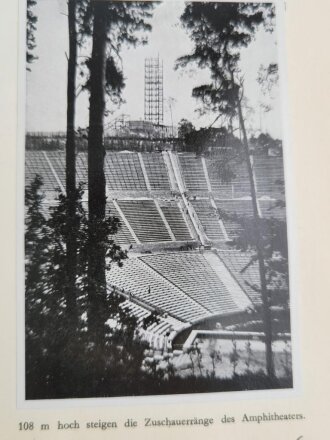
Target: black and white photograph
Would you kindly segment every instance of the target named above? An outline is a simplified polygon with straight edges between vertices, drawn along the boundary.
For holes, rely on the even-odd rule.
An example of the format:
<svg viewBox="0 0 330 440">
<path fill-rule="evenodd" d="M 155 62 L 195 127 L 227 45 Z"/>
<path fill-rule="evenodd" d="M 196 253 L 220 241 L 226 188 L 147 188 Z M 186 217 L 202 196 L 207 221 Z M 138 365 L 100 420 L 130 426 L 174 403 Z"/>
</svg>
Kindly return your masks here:
<svg viewBox="0 0 330 440">
<path fill-rule="evenodd" d="M 251 2 L 195 1 L 26 0 L 25 94 L 25 149 L 19 153 L 25 158 L 25 205 L 23 209 L 25 285 L 21 296 L 24 303 L 24 400 L 102 398 L 239 392 L 293 389 L 291 308 L 289 274 L 287 212 L 286 194 L 289 172 L 286 161 L 289 146 L 285 134 L 285 96 L 279 9 L 276 3 Z"/>
</svg>

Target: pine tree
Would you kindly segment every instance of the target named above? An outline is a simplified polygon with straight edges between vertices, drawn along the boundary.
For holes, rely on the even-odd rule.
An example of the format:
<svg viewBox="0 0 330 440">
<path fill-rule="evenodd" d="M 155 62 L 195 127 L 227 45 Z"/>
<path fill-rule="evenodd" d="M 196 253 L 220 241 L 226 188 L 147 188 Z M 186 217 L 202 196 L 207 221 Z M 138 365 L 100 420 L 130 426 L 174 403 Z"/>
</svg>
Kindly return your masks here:
<svg viewBox="0 0 330 440">
<path fill-rule="evenodd" d="M 76 159 L 75 124 L 76 92 L 77 56 L 77 0 L 68 0 L 68 18 L 69 40 L 69 52 L 67 78 L 67 122 L 66 145 L 66 163 L 65 167 L 66 177 L 66 193 L 68 198 L 67 223 L 68 227 L 71 232 L 68 236 L 68 240 L 66 245 L 67 253 L 67 260 L 65 277 L 67 281 L 66 299 L 67 303 L 67 311 L 71 318 L 71 326 L 76 329 L 78 319 L 77 312 L 76 295 L 77 249 L 75 224 L 76 224 L 75 198 L 76 188 Z"/>
<path fill-rule="evenodd" d="M 119 91 L 121 86 L 121 76 L 114 73 L 119 71 L 114 63 L 113 52 L 118 52 L 123 42 L 127 42 L 131 44 L 137 44 L 139 40 L 136 35 L 137 30 L 150 30 L 150 26 L 145 20 L 150 17 L 151 3 L 133 2 L 117 2 L 99 1 L 94 2 L 85 9 L 83 24 L 86 35 L 91 27 L 88 19 L 92 16 L 92 55 L 88 65 L 90 73 L 88 80 L 88 85 L 90 92 L 90 104 L 88 142 L 88 194 L 89 222 L 90 258 L 88 267 L 89 279 L 89 328 L 91 336 L 99 347 L 104 347 L 104 314 L 106 290 L 105 270 L 106 266 L 106 250 L 103 243 L 102 229 L 101 225 L 104 220 L 106 211 L 106 185 L 104 171 L 104 160 L 105 152 L 103 140 L 104 131 L 105 99 L 107 88 L 110 82 L 111 90 L 115 90 L 113 77 L 118 79 Z"/>
<path fill-rule="evenodd" d="M 44 289 L 46 280 L 46 269 L 49 265 L 48 252 L 49 246 L 49 242 L 46 225 L 46 220 L 42 212 L 43 194 L 41 193 L 42 179 L 37 175 L 35 181 L 31 183 L 30 187 L 26 189 L 25 198 L 26 211 L 25 220 L 25 271 L 26 275 L 25 280 L 25 335 L 25 351 L 26 355 L 25 359 L 26 373 L 26 395 L 28 399 L 35 392 L 35 388 L 38 388 L 40 368 L 42 368 L 43 352 L 42 336 L 48 324 L 44 311 L 46 311 L 47 294 Z"/>
<path fill-rule="evenodd" d="M 140 371 L 145 347 L 139 339 L 136 319 L 128 314 L 121 306 L 124 298 L 112 288 L 108 287 L 104 299 L 103 317 L 105 330 L 102 351 L 98 352 L 91 342 L 88 332 L 87 314 L 89 310 L 88 294 L 90 285 L 88 269 L 90 250 L 90 224 L 87 212 L 82 201 L 82 188 L 78 187 L 74 196 L 76 216 L 75 220 L 77 251 L 77 309 L 77 326 L 73 328 L 66 296 L 68 281 L 65 276 L 67 267 L 66 246 L 68 236 L 73 232 L 66 221 L 68 204 L 72 202 L 66 195 L 59 193 L 55 205 L 48 208 L 42 190 L 42 180 L 38 176 L 26 190 L 26 233 L 25 238 L 26 274 L 26 370 L 27 398 L 71 397 L 102 392 L 102 384 L 106 380 L 110 383 L 118 382 L 118 388 L 128 382 L 132 383 Z M 119 220 L 108 215 L 97 229 L 96 234 L 101 235 L 106 259 L 106 270 L 110 271 L 113 264 L 122 265 L 122 261 L 126 258 L 126 253 L 114 242 L 114 237 L 120 227 Z M 113 325 L 105 324 L 107 320 Z"/>
<path fill-rule="evenodd" d="M 263 307 L 267 372 L 270 377 L 274 377 L 274 365 L 272 349 L 272 327 L 269 295 L 266 276 L 265 258 L 261 232 L 261 213 L 258 205 L 254 172 L 251 160 L 251 153 L 248 140 L 243 112 L 242 103 L 244 96 L 244 84 L 239 75 L 240 50 L 251 42 L 256 31 L 261 24 L 267 24 L 268 19 L 272 19 L 274 12 L 271 4 L 251 3 L 202 3 L 188 2 L 181 17 L 182 23 L 189 33 L 194 44 L 194 49 L 192 53 L 182 57 L 178 61 L 178 66 L 185 66 L 193 61 L 200 68 L 208 67 L 211 75 L 212 83 L 196 87 L 193 91 L 193 96 L 202 100 L 204 106 L 220 115 L 225 114 L 230 118 L 237 117 L 242 134 L 243 153 L 248 173 L 252 203 L 255 228 L 255 244 L 258 260 Z"/>
</svg>

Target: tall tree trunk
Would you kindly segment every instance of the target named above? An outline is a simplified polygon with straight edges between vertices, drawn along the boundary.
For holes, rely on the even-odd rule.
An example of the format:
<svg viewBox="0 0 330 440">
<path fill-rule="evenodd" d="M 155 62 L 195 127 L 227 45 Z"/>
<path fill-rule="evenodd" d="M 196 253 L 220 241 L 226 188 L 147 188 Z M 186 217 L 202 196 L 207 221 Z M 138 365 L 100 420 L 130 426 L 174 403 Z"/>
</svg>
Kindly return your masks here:
<svg viewBox="0 0 330 440">
<path fill-rule="evenodd" d="M 76 77 L 77 55 L 77 41 L 76 18 L 76 0 L 68 0 L 68 7 L 69 45 L 69 53 L 67 79 L 67 122 L 66 145 L 66 189 L 68 201 L 67 222 L 68 229 L 67 244 L 67 269 L 66 297 L 68 316 L 69 321 L 75 328 L 77 325 L 76 284 L 77 260 L 77 248 L 75 228 L 76 206 L 75 207 L 76 187 L 76 163 L 75 140 L 75 129 Z"/>
<path fill-rule="evenodd" d="M 239 123 L 241 128 L 243 140 L 243 147 L 249 178 L 252 203 L 255 226 L 256 247 L 259 266 L 260 283 L 263 307 L 263 317 L 265 337 L 266 355 L 266 363 L 267 373 L 270 378 L 273 378 L 275 374 L 274 369 L 274 364 L 272 346 L 272 328 L 270 302 L 269 294 L 267 286 L 265 261 L 261 230 L 261 219 L 260 212 L 257 200 L 256 183 L 253 167 L 251 161 L 250 152 L 241 103 L 240 99 L 238 99 L 237 104 Z M 233 85 L 235 84 L 233 74 L 231 73 Z"/>
<path fill-rule="evenodd" d="M 90 334 L 96 345 L 102 347 L 104 342 L 106 302 L 105 255 L 106 251 L 103 245 L 102 232 L 102 223 L 105 219 L 106 203 L 105 177 L 104 170 L 104 159 L 105 153 L 103 141 L 105 102 L 105 80 L 108 2 L 94 1 L 93 43 L 90 74 L 90 98 L 89 121 L 88 150 L 88 187 L 89 227 L 89 252 L 88 275 L 89 285 L 88 289 L 89 301 L 89 308 L 88 323 Z"/>
</svg>

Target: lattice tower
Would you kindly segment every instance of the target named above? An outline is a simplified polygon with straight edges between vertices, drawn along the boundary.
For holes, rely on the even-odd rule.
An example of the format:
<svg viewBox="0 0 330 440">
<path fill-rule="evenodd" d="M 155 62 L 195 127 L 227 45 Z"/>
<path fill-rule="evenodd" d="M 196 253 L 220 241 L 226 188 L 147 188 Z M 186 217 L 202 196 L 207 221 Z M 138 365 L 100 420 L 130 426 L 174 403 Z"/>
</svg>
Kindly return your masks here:
<svg viewBox="0 0 330 440">
<path fill-rule="evenodd" d="M 163 81 L 163 61 L 158 58 L 145 58 L 145 77 L 144 100 L 144 118 L 146 121 L 150 121 L 158 125 L 163 124 L 164 110 Z"/>
</svg>

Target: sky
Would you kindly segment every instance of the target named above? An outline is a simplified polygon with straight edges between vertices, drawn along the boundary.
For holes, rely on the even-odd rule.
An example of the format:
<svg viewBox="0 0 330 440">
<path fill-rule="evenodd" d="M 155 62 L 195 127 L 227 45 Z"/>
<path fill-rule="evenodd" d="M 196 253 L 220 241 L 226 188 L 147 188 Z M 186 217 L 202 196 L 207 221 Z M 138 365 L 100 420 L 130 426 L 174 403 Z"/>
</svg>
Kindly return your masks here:
<svg viewBox="0 0 330 440">
<path fill-rule="evenodd" d="M 148 44 L 144 46 L 130 47 L 123 47 L 121 54 L 123 69 L 127 84 L 122 94 L 125 102 L 119 109 L 108 103 L 109 114 L 104 122 L 108 124 L 121 114 L 126 114 L 133 120 L 143 119 L 144 111 L 144 58 L 158 56 L 163 60 L 164 72 L 164 123 L 171 126 L 170 100 L 172 104 L 172 118 L 175 126 L 183 118 L 190 120 L 197 128 L 210 125 L 217 115 L 211 113 L 201 117 L 197 111 L 200 104 L 191 96 L 193 87 L 210 82 L 208 70 L 186 69 L 175 70 L 174 66 L 177 58 L 192 51 L 193 45 L 185 31 L 180 24 L 179 18 L 184 8 L 184 1 L 168 0 L 156 6 L 151 22 L 152 30 L 148 35 Z M 66 87 L 68 38 L 67 23 L 67 0 L 40 0 L 35 8 L 35 12 L 38 17 L 36 36 L 37 47 L 34 53 L 39 57 L 31 66 L 31 72 L 27 72 L 26 131 L 65 131 L 66 117 Z M 260 29 L 251 45 L 241 52 L 241 69 L 244 74 L 244 87 L 249 106 L 253 108 L 254 114 L 250 115 L 248 126 L 253 130 L 268 132 L 274 137 L 281 138 L 281 120 L 279 90 L 273 89 L 272 99 L 263 97 L 256 79 L 260 65 L 278 62 L 278 47 L 276 43 L 276 31 L 271 34 Z M 88 94 L 85 92 L 80 94 L 77 101 L 76 127 L 86 127 L 88 123 Z M 267 113 L 260 111 L 260 101 L 266 101 L 271 104 L 272 110 Z"/>
</svg>

